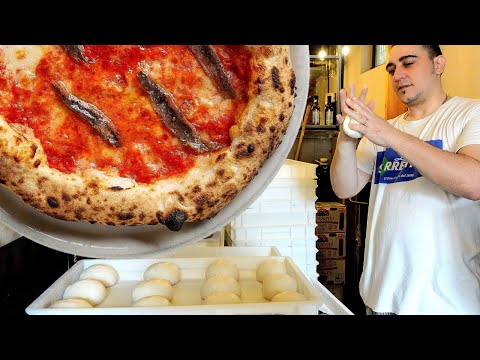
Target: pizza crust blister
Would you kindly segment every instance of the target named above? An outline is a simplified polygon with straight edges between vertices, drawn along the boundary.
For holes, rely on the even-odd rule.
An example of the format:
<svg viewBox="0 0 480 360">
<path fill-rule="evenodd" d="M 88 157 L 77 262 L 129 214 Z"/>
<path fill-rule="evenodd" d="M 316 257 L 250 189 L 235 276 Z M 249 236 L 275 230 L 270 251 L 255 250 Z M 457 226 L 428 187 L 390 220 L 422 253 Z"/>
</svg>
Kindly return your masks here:
<svg viewBox="0 0 480 360">
<path fill-rule="evenodd" d="M 183 174 L 157 180 L 152 183 L 141 183 L 127 177 L 114 176 L 98 169 L 88 169 L 72 173 L 65 173 L 49 166 L 43 146 L 27 126 L 8 122 L 0 113 L 0 183 L 17 194 L 26 202 L 44 213 L 59 219 L 113 225 L 165 224 L 170 230 L 179 231 L 185 222 L 196 222 L 213 217 L 245 188 L 281 142 L 291 118 L 295 93 L 295 79 L 288 46 L 250 46 L 252 75 L 248 84 L 248 101 L 244 110 L 229 131 L 231 140 L 230 146 L 198 155 L 194 165 Z M 1 97 L 8 98 L 3 92 Z M 4 66 L 3 74 L 7 73 Z M 2 74 L 0 66 L 0 79 Z"/>
</svg>

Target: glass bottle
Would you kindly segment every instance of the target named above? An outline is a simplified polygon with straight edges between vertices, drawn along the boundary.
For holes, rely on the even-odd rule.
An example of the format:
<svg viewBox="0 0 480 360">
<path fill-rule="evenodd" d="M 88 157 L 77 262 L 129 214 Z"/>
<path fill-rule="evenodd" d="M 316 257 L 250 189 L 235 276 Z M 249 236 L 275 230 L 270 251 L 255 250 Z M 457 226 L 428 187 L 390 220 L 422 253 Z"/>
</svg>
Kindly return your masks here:
<svg viewBox="0 0 480 360">
<path fill-rule="evenodd" d="M 325 124 L 330 126 L 333 125 L 334 125 L 334 109 L 331 98 L 331 95 L 328 95 L 327 98 L 327 103 L 325 106 Z"/>
<path fill-rule="evenodd" d="M 312 113 L 312 124 L 315 125 L 319 125 L 320 123 L 320 109 L 318 105 L 318 96 L 314 96 L 313 100 Z"/>
<path fill-rule="evenodd" d="M 336 93 L 332 93 L 332 99 L 331 99 L 333 114 L 333 124 L 337 126 L 339 125 L 337 119 L 336 121 L 337 110 L 337 106 Z"/>
</svg>

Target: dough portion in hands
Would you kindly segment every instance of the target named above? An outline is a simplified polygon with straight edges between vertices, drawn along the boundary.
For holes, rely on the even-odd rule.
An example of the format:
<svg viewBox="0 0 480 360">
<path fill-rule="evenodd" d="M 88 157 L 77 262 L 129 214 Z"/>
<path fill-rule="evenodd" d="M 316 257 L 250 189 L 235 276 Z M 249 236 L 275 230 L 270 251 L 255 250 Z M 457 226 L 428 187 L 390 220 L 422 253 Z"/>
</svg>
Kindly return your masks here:
<svg viewBox="0 0 480 360">
<path fill-rule="evenodd" d="M 287 274 L 271 274 L 264 277 L 263 282 L 263 287 L 262 289 L 263 295 L 266 299 L 271 300 L 276 295 L 282 292 L 287 291 L 297 291 L 297 283 L 294 278 Z"/>
<path fill-rule="evenodd" d="M 224 259 L 218 259 L 211 263 L 207 268 L 205 272 L 205 278 L 207 279 L 211 277 L 220 275 L 223 276 L 231 277 L 238 281 L 239 279 L 239 272 L 238 268 L 236 264 L 228 260 Z"/>
<path fill-rule="evenodd" d="M 119 275 L 117 271 L 112 266 L 103 264 L 95 264 L 85 269 L 81 274 L 79 278 L 80 280 L 87 279 L 94 279 L 100 281 L 106 287 L 110 287 L 116 284 L 119 279 Z"/>
<path fill-rule="evenodd" d="M 217 292 L 210 295 L 203 301 L 204 306 L 205 305 L 209 305 L 230 304 L 240 304 L 241 300 L 239 296 L 233 293 L 233 292 L 224 291 L 222 292 Z"/>
<path fill-rule="evenodd" d="M 134 303 L 143 298 L 151 296 L 158 295 L 163 297 L 170 301 L 173 296 L 173 288 L 170 283 L 166 280 L 162 279 L 149 279 L 151 280 L 146 280 L 139 283 L 133 288 L 132 293 L 132 302 Z"/>
<path fill-rule="evenodd" d="M 219 292 L 231 292 L 240 297 L 241 291 L 241 287 L 238 281 L 231 277 L 219 275 L 208 278 L 202 285 L 201 288 L 201 295 L 202 299 L 206 299 L 212 294 Z"/>
<path fill-rule="evenodd" d="M 144 275 L 144 280 L 157 279 L 162 279 L 168 281 L 172 286 L 178 283 L 180 279 L 180 270 L 176 264 L 169 262 L 159 262 L 151 265 L 145 270 Z"/>
<path fill-rule="evenodd" d="M 132 306 L 137 307 L 155 307 L 168 306 L 170 305 L 170 301 L 164 297 L 159 295 L 155 295 L 151 296 L 148 296 L 140 299 L 132 304 Z"/>
<path fill-rule="evenodd" d="M 343 130 L 349 137 L 354 138 L 359 138 L 363 137 L 363 134 L 357 131 L 351 129 L 349 126 L 350 123 L 356 124 L 360 124 L 358 122 L 349 116 L 347 115 L 344 119 L 343 125 Z"/>
<path fill-rule="evenodd" d="M 273 302 L 286 302 L 303 301 L 307 300 L 305 296 L 305 295 L 302 294 L 295 291 L 284 291 L 275 295 L 271 300 Z"/>
<path fill-rule="evenodd" d="M 92 308 L 93 306 L 87 301 L 83 299 L 77 298 L 68 298 L 70 299 L 65 299 L 59 300 L 54 303 L 49 307 L 51 308 Z"/>
<path fill-rule="evenodd" d="M 264 261 L 257 267 L 256 274 L 257 281 L 262 282 L 263 282 L 265 276 L 272 274 L 286 274 L 287 270 L 284 262 L 282 261 L 277 260 L 273 259 L 268 259 Z"/>
<path fill-rule="evenodd" d="M 91 305 L 96 305 L 102 302 L 105 298 L 107 294 L 106 288 L 99 280 L 91 279 L 82 279 L 84 280 L 79 280 L 73 283 L 66 288 L 63 295 L 63 299 L 79 298 L 88 301 Z"/>
</svg>

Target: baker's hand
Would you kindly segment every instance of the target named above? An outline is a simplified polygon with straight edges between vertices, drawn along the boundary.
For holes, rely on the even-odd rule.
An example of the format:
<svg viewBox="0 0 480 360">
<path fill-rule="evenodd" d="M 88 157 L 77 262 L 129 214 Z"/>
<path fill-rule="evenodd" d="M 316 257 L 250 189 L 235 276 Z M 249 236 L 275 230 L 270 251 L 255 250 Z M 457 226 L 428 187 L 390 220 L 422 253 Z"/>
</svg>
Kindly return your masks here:
<svg viewBox="0 0 480 360">
<path fill-rule="evenodd" d="M 345 99 L 345 114 L 355 119 L 359 123 L 355 124 L 350 122 L 350 128 L 361 133 L 372 142 L 380 146 L 390 147 L 390 140 L 398 130 L 382 118 L 375 114 L 370 106 L 365 105 L 364 99 L 353 96 L 352 97 Z"/>
<path fill-rule="evenodd" d="M 351 141 L 356 142 L 356 139 L 363 137 L 363 133 L 356 131 L 349 127 L 349 123 L 355 119 L 350 116 L 347 117 L 346 109 L 348 108 L 348 105 L 346 104 L 347 94 L 345 90 L 341 88 L 340 93 L 342 115 L 338 113 L 337 120 L 340 125 L 340 138 L 347 141 Z M 361 91 L 359 99 L 364 103 L 369 88 L 365 87 Z M 355 85 L 351 83 L 350 88 L 350 96 L 355 96 Z M 375 105 L 373 100 L 367 105 L 372 111 Z"/>
</svg>

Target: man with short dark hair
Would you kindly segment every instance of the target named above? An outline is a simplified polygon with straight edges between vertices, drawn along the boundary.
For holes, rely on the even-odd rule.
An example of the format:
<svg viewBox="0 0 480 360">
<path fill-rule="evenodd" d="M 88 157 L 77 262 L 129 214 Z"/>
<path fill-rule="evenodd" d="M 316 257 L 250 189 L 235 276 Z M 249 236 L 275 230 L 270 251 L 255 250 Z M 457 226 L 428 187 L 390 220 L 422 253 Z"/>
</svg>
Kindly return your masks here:
<svg viewBox="0 0 480 360">
<path fill-rule="evenodd" d="M 357 121 L 349 124 L 351 130 L 359 131 L 364 136 L 359 142 L 345 134 L 341 127 L 331 168 L 332 187 L 339 198 L 348 198 L 356 195 L 371 181 L 363 271 L 360 283 L 360 293 L 369 313 L 396 314 L 480 314 L 480 201 L 480 100 L 463 98 L 445 93 L 440 79 L 447 63 L 438 45 L 396 45 L 391 48 L 386 68 L 395 94 L 409 108 L 405 113 L 387 121 L 373 113 L 373 103 L 364 104 L 368 89 L 363 89 L 359 97 L 355 97 L 355 88 L 351 85 L 349 97 L 343 88 L 340 94 L 343 115 L 336 116 L 341 125 L 346 115 Z"/>
</svg>

